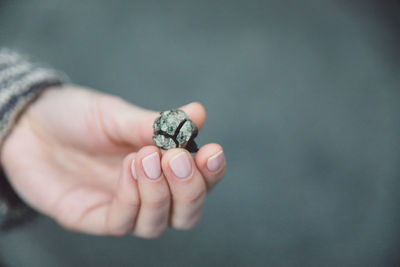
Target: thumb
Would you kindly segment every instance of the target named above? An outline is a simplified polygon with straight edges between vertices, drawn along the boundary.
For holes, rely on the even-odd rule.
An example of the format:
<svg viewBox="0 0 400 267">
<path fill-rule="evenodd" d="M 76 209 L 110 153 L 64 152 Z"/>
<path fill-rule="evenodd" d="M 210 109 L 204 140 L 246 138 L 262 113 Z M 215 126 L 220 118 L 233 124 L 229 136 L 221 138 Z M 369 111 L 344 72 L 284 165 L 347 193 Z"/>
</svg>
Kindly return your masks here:
<svg viewBox="0 0 400 267">
<path fill-rule="evenodd" d="M 104 127 L 109 137 L 118 144 L 124 144 L 139 147 L 154 144 L 153 138 L 153 124 L 157 117 L 160 116 L 160 112 L 146 109 L 140 107 L 127 102 L 121 99 L 117 99 L 116 101 L 112 101 L 113 103 L 100 104 L 101 113 L 104 115 Z M 206 120 L 206 112 L 204 106 L 198 102 L 194 102 L 181 107 L 180 107 L 195 124 L 200 131 Z"/>
</svg>

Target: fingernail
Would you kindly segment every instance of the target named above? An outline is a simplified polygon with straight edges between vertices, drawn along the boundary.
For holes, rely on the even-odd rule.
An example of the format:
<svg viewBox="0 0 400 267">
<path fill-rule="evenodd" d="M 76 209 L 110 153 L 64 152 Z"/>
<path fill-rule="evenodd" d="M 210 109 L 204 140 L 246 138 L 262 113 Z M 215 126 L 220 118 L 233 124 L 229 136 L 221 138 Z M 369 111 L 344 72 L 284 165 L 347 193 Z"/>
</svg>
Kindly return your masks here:
<svg viewBox="0 0 400 267">
<path fill-rule="evenodd" d="M 207 166 L 208 170 L 213 172 L 219 170 L 222 166 L 224 162 L 225 158 L 223 151 L 222 150 L 216 154 L 208 159 L 207 164 Z"/>
<path fill-rule="evenodd" d="M 152 179 L 156 179 L 161 176 L 160 159 L 159 154 L 156 152 L 153 153 L 143 158 L 142 163 L 143 168 L 145 173 L 148 178 Z"/>
<path fill-rule="evenodd" d="M 186 152 L 181 152 L 170 160 L 169 164 L 172 170 L 177 177 L 182 178 L 188 178 L 192 172 L 192 165 L 190 160 Z"/>
<path fill-rule="evenodd" d="M 137 180 L 137 178 L 135 166 L 135 160 L 133 160 L 131 164 L 131 170 L 132 176 L 135 177 L 133 178 Z"/>
</svg>

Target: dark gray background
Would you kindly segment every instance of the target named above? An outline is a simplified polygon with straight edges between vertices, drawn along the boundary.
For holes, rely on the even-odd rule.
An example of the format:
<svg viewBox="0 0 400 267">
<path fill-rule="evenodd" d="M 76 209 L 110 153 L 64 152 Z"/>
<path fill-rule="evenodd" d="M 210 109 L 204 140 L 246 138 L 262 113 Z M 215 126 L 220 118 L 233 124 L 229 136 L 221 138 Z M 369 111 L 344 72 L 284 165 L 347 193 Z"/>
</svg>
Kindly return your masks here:
<svg viewBox="0 0 400 267">
<path fill-rule="evenodd" d="M 285 1 L 82 1 L 0 1 L 0 45 L 16 49 L 67 73 L 74 82 L 119 95 L 130 101 L 148 108 L 163 110 L 193 101 L 201 101 L 208 109 L 208 122 L 199 137 L 199 143 L 220 142 L 225 148 L 229 169 L 225 179 L 208 198 L 204 218 L 197 228 L 188 232 L 169 231 L 158 240 L 143 240 L 133 237 L 117 238 L 88 236 L 65 231 L 48 218 L 42 218 L 28 226 L 0 235 L 0 255 L 9 266 L 391 266 L 399 264 L 400 234 L 400 167 L 399 75 L 400 65 L 400 4 L 396 1 L 337 1 L 323 0 Z"/>
</svg>

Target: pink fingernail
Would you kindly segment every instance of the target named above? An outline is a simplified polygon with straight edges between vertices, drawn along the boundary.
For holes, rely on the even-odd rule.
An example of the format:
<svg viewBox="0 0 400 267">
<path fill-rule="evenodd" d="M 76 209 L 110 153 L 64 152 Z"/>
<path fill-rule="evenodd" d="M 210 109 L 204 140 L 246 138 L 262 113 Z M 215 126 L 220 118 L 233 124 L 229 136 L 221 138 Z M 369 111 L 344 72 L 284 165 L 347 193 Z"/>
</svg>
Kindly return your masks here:
<svg viewBox="0 0 400 267">
<path fill-rule="evenodd" d="M 170 160 L 169 164 L 172 170 L 177 177 L 182 178 L 187 178 L 191 175 L 192 171 L 192 165 L 188 156 L 186 152 L 181 152 Z"/>
<path fill-rule="evenodd" d="M 209 170 L 213 172 L 219 170 L 222 166 L 225 160 L 225 157 L 223 152 L 222 150 L 216 154 L 208 159 L 207 164 L 208 171 Z"/>
<path fill-rule="evenodd" d="M 156 152 L 153 153 L 143 158 L 142 163 L 143 168 L 145 173 L 148 178 L 152 179 L 156 179 L 161 176 L 160 158 L 158 153 Z"/>
<path fill-rule="evenodd" d="M 132 176 L 135 177 L 133 178 L 137 180 L 137 178 L 135 166 L 135 160 L 133 160 L 131 164 L 131 170 Z"/>
</svg>

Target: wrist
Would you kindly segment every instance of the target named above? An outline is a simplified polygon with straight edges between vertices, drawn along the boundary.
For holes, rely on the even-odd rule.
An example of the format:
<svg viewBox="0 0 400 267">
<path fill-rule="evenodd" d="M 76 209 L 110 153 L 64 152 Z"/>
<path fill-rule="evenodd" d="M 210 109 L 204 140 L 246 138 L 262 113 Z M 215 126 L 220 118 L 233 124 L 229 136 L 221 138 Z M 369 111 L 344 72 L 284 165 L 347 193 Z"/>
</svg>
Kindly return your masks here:
<svg viewBox="0 0 400 267">
<path fill-rule="evenodd" d="M 10 133 L 17 121 L 28 105 L 38 97 L 45 89 L 55 85 L 60 85 L 65 78 L 55 71 L 47 68 L 44 68 L 32 63 L 22 56 L 9 50 L 1 49 L 0 52 L 0 150 L 1 154 L 0 183 L 0 229 L 6 228 L 23 220 L 33 213 L 31 209 L 24 204 L 11 187 L 3 168 L 7 161 L 4 157 L 3 148 L 6 138 Z"/>
<path fill-rule="evenodd" d="M 29 104 L 46 88 L 52 86 L 61 84 L 64 79 L 65 78 L 54 70 L 41 67 L 32 63 L 22 56 L 12 51 L 3 49 L 4 50 L 0 50 L 0 145 L 1 145 L 20 115 Z"/>
</svg>

